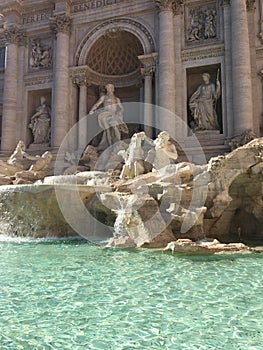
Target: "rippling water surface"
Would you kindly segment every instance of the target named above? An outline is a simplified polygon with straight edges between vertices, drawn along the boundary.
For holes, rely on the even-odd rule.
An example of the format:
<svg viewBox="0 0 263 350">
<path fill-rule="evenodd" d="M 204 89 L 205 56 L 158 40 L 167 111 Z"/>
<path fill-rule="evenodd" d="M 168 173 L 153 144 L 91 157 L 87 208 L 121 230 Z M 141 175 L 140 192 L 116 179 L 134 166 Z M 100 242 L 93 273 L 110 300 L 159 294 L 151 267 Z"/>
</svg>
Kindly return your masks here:
<svg viewBox="0 0 263 350">
<path fill-rule="evenodd" d="M 0 349 L 64 349 L 105 349 L 109 350 L 156 349 L 234 349 L 263 349 L 263 254 L 240 256 L 188 256 L 163 254 L 159 252 L 146 250 L 107 250 L 79 241 L 6 241 L 0 243 Z"/>
</svg>

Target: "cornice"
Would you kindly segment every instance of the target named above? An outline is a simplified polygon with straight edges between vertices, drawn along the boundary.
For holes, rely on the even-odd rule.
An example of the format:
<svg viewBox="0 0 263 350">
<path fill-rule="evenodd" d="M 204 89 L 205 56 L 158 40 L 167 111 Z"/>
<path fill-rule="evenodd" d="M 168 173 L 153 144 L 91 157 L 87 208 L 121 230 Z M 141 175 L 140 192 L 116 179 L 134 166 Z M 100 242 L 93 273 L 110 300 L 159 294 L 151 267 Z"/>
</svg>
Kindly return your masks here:
<svg viewBox="0 0 263 350">
<path fill-rule="evenodd" d="M 223 44 L 218 44 L 220 45 L 208 46 L 210 47 L 197 48 L 185 50 L 182 53 L 182 59 L 184 62 L 189 61 L 196 61 L 208 58 L 216 57 L 220 57 L 224 55 L 224 51 L 225 49 Z"/>
</svg>

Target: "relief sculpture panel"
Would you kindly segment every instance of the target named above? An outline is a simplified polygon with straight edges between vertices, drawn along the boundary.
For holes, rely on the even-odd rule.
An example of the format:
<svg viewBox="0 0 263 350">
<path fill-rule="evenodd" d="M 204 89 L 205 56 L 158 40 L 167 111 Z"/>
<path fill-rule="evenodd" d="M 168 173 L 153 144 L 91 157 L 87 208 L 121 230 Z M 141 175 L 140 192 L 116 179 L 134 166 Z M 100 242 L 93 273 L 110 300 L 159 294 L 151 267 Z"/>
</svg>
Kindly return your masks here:
<svg viewBox="0 0 263 350">
<path fill-rule="evenodd" d="M 188 8 L 186 19 L 187 26 L 186 35 L 186 39 L 187 43 L 206 41 L 216 39 L 218 35 L 217 25 L 218 19 L 216 3 L 208 5 Z"/>
<path fill-rule="evenodd" d="M 52 46 L 50 42 L 38 39 L 32 39 L 31 42 L 30 48 L 29 63 L 29 67 L 32 69 L 48 68 L 52 66 Z"/>
</svg>

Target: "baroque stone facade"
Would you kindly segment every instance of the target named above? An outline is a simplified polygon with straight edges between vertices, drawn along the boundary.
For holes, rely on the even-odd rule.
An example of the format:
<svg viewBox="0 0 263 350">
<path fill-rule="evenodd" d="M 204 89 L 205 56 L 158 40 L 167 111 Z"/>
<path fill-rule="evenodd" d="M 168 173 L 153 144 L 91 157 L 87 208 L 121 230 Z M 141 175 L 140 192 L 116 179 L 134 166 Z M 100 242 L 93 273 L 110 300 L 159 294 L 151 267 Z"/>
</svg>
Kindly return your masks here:
<svg viewBox="0 0 263 350">
<path fill-rule="evenodd" d="M 158 105 L 176 114 L 184 123 L 178 127 L 173 119 L 155 115 L 148 107 L 141 111 L 142 124 L 155 126 L 163 130 L 176 130 L 185 149 L 191 149 L 193 134 L 198 138 L 208 158 L 229 150 L 228 140 L 250 130 L 258 136 L 263 134 L 263 0 L 139 0 L 41 0 L 2 0 L 0 6 L 0 85 L 1 153 L 11 153 L 20 138 L 29 146 L 34 143 L 34 136 L 28 126 L 39 104 L 40 97 L 44 97 L 51 111 L 51 125 L 50 144 L 44 146 L 55 150 L 59 147 L 64 137 L 73 125 L 86 115 L 101 93 L 102 87 L 109 83 L 115 84 L 117 96 L 124 102 L 144 102 Z M 215 126 L 207 128 L 201 121 L 213 115 Z M 208 78 L 209 89 L 203 79 L 204 72 Z M 206 104 L 199 101 L 204 98 L 211 99 Z M 198 155 L 193 148 L 193 162 Z M 151 138 L 153 130 L 145 128 Z"/>
</svg>

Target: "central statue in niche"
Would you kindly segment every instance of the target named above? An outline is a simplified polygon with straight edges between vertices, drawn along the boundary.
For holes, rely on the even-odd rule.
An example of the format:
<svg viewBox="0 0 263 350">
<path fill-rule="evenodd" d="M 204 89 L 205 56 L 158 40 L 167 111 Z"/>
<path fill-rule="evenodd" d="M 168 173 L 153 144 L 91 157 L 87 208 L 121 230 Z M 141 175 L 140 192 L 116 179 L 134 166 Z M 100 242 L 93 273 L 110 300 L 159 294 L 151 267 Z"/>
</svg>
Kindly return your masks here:
<svg viewBox="0 0 263 350">
<path fill-rule="evenodd" d="M 128 134 L 129 131 L 127 125 L 124 123 L 123 118 L 124 109 L 121 103 L 119 98 L 115 96 L 115 89 L 113 84 L 108 84 L 105 86 L 106 90 L 106 94 L 101 96 L 98 101 L 94 104 L 89 113 L 91 116 L 99 107 L 104 106 L 103 110 L 98 115 L 98 122 L 100 127 L 104 130 L 102 138 L 97 150 L 103 150 L 116 142 L 121 140 L 121 134 L 124 133 Z"/>
</svg>

